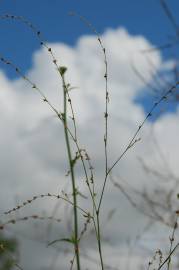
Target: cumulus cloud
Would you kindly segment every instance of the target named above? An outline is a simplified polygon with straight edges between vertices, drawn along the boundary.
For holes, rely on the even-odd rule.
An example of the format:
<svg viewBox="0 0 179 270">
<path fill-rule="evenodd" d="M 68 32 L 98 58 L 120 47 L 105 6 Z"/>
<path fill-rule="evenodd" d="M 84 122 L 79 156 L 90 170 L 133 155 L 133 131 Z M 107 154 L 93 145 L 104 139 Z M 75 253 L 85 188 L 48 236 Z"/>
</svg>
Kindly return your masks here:
<svg viewBox="0 0 179 270">
<path fill-rule="evenodd" d="M 70 179 L 64 176 L 68 170 L 68 164 L 66 160 L 66 149 L 62 126 L 47 104 L 41 101 L 39 94 L 33 89 L 21 77 L 10 81 L 1 70 L 0 77 L 0 110 L 1 128 L 0 147 L 1 151 L 0 160 L 0 170 L 1 184 L 0 195 L 1 213 L 11 208 L 17 203 L 37 194 L 50 192 L 56 193 L 63 189 L 70 191 Z M 68 67 L 66 78 L 68 83 L 77 88 L 71 91 L 71 96 L 75 113 L 78 130 L 79 141 L 82 148 L 86 148 L 91 158 L 94 167 L 95 179 L 99 195 L 104 177 L 104 113 L 105 103 L 104 58 L 95 36 L 81 36 L 74 47 L 61 43 L 49 44 L 60 64 Z M 135 102 L 135 98 L 142 92 L 145 86 L 133 71 L 131 64 L 134 63 L 137 68 L 145 77 L 146 81 L 150 82 L 153 78 L 148 70 L 148 61 L 141 51 L 148 49 L 152 46 L 143 36 L 132 36 L 123 28 L 107 29 L 102 36 L 108 58 L 110 103 L 109 104 L 109 161 L 111 165 L 121 153 L 145 116 L 144 108 Z M 113 220 L 104 228 L 103 233 L 111 242 L 115 243 L 115 247 L 105 244 L 104 250 L 113 255 L 114 266 L 119 256 L 114 250 L 121 249 L 121 238 L 123 244 L 127 237 L 137 235 L 139 228 L 143 226 L 145 222 L 137 211 L 131 207 L 129 203 L 123 195 L 108 183 L 105 192 L 102 217 L 102 223 L 104 223 L 110 210 L 115 208 L 117 213 Z M 62 111 L 63 103 L 61 82 L 57 72 L 47 51 L 43 48 L 33 53 L 33 65 L 26 75 L 41 89 L 58 110 Z M 137 144 L 134 149 L 130 150 L 126 156 L 114 170 L 114 174 L 119 175 L 126 179 L 136 190 L 146 184 L 144 172 L 139 168 L 136 156 L 143 156 L 149 164 L 156 158 L 156 154 L 151 145 L 149 134 L 152 124 L 147 122 L 141 134 L 142 142 Z M 160 118 L 155 125 L 156 134 L 169 159 L 173 170 L 178 173 L 177 159 L 178 115 L 178 110 L 176 114 L 167 114 Z M 22 213 L 42 213 L 42 211 L 52 214 L 56 203 L 43 200 L 28 206 Z M 45 259 L 38 260 L 40 252 L 39 244 L 33 244 L 33 261 L 37 263 L 34 267 L 40 269 L 50 263 L 51 251 L 44 251 Z M 159 52 L 155 52 L 151 56 L 154 75 L 164 67 L 168 65 L 163 62 Z M 25 240 L 22 257 L 22 263 L 25 269 L 32 269 L 31 260 L 27 259 L 32 242 L 28 245 Z M 81 169 L 76 172 L 78 188 L 88 197 L 88 190 L 85 184 Z M 67 232 L 65 221 L 59 230 L 56 224 L 53 237 L 58 237 L 59 233 L 64 236 Z M 89 207 L 88 202 L 81 200 L 83 207 Z M 134 253 L 134 261 L 138 262 L 139 255 Z M 61 261 L 62 257 L 58 257 L 57 264 Z M 23 224 L 21 228 L 30 228 Z M 58 214 L 64 214 L 62 209 Z M 6 219 L 1 214 L 1 220 Z M 27 229 L 21 229 L 20 234 Z M 94 258 L 98 256 L 95 251 Z"/>
</svg>

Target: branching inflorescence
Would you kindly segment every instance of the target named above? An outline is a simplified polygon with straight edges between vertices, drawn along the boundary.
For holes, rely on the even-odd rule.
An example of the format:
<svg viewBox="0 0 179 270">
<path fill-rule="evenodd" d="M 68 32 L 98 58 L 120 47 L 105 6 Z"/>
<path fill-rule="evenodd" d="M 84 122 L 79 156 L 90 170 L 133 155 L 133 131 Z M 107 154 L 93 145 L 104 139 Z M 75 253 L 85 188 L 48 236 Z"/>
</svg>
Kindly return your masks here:
<svg viewBox="0 0 179 270">
<path fill-rule="evenodd" d="M 0 16 L 0 19 L 5 20 L 9 19 L 18 21 L 24 24 L 30 28 L 38 39 L 41 45 L 47 50 L 51 57 L 56 70 L 60 78 L 63 92 L 63 109 L 60 110 L 56 109 L 43 92 L 37 85 L 24 75 L 21 69 L 8 60 L 4 56 L 0 56 L 1 62 L 9 66 L 35 90 L 39 93 L 44 103 L 46 103 L 59 119 L 63 127 L 66 145 L 67 157 L 69 169 L 69 174 L 71 178 L 72 196 L 72 200 L 67 196 L 48 193 L 35 196 L 32 198 L 3 213 L 7 215 L 11 214 L 30 204 L 36 200 L 46 197 L 50 198 L 60 199 L 70 204 L 73 208 L 73 236 L 66 241 L 72 243 L 74 247 L 74 257 L 71 261 L 71 270 L 73 266 L 76 257 L 76 262 L 77 270 L 80 270 L 80 241 L 87 230 L 88 225 L 92 220 L 96 237 L 100 259 L 101 270 L 103 270 L 105 265 L 103 261 L 100 226 L 100 215 L 102 208 L 102 203 L 108 178 L 111 174 L 114 168 L 131 148 L 140 140 L 137 136 L 147 121 L 152 115 L 156 108 L 171 95 L 173 94 L 179 84 L 179 82 L 177 82 L 164 93 L 153 105 L 143 121 L 137 128 L 132 138 L 117 159 L 109 166 L 108 155 L 108 119 L 109 115 L 108 108 L 109 99 L 108 80 L 108 66 L 106 49 L 98 33 L 91 23 L 85 19 L 86 18 L 75 13 L 70 14 L 72 15 L 77 15 L 90 29 L 96 36 L 103 54 L 104 60 L 105 72 L 104 70 L 105 88 L 104 133 L 104 157 L 105 161 L 104 178 L 102 189 L 99 193 L 98 200 L 97 199 L 95 187 L 95 182 L 92 163 L 87 150 L 81 147 L 78 138 L 77 123 L 76 125 L 75 114 L 73 107 L 73 103 L 69 92 L 71 88 L 70 84 L 66 83 L 65 75 L 67 71 L 67 67 L 59 65 L 51 47 L 49 47 L 43 39 L 40 31 L 30 22 L 21 16 L 10 15 L 8 14 Z M 83 209 L 78 203 L 78 190 L 76 185 L 75 168 L 76 162 L 79 160 L 81 164 L 92 203 L 92 212 Z M 10 219 L 6 222 L 0 225 L 0 229 L 4 229 L 7 224 L 14 224 L 17 222 L 32 219 L 38 219 L 42 220 L 47 219 L 54 220 L 59 222 L 62 220 L 51 217 L 44 217 L 37 215 L 31 215 L 16 219 Z M 82 230 L 79 233 L 79 217 L 78 212 L 81 212 L 86 219 Z M 72 114 L 73 130 L 70 129 L 68 125 L 68 105 Z M 170 252 L 170 257 L 177 247 L 177 244 L 173 249 L 173 245 L 171 241 Z M 72 151 L 72 148 L 70 139 L 71 139 L 76 148 L 76 152 Z M 57 239 L 48 244 L 51 245 L 61 240 Z M 169 257 L 160 266 L 160 270 L 163 264 L 169 261 Z M 123 192 L 127 198 L 128 196 L 127 192 L 123 191 Z M 132 200 L 131 203 L 135 204 Z"/>
</svg>

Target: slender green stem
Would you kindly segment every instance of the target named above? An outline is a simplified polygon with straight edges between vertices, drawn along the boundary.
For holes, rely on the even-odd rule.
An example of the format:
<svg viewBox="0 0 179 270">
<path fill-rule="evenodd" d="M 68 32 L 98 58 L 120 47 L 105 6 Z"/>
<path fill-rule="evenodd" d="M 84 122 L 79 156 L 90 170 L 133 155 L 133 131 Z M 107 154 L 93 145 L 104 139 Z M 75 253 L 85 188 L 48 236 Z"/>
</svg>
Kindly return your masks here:
<svg viewBox="0 0 179 270">
<path fill-rule="evenodd" d="M 75 241 L 74 246 L 76 258 L 77 270 L 80 270 L 80 259 L 79 255 L 78 236 L 78 223 L 77 204 L 77 192 L 75 183 L 74 166 L 72 157 L 70 144 L 67 126 L 67 89 L 64 76 L 65 71 L 64 73 L 61 73 L 62 80 L 63 86 L 64 105 L 63 122 L 65 137 L 66 144 L 68 157 L 70 170 L 71 180 L 72 184 L 73 196 L 73 202 L 74 220 L 74 235 Z"/>
<path fill-rule="evenodd" d="M 103 258 L 102 255 L 101 240 L 100 224 L 99 216 L 99 212 L 97 210 L 96 214 L 97 218 L 97 235 L 98 249 L 100 257 L 101 269 L 104 270 Z"/>
</svg>

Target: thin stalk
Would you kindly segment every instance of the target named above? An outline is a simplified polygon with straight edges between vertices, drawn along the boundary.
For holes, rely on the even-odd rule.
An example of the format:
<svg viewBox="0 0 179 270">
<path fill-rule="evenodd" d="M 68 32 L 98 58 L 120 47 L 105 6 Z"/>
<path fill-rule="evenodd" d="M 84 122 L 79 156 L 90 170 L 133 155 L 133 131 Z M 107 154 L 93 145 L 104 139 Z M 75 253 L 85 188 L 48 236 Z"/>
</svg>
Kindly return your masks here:
<svg viewBox="0 0 179 270">
<path fill-rule="evenodd" d="M 74 236 L 75 240 L 74 247 L 76 259 L 77 269 L 80 270 L 80 258 L 79 254 L 78 237 L 78 223 L 77 204 L 77 196 L 74 171 L 74 166 L 72 157 L 70 144 L 68 131 L 67 126 L 67 89 L 64 76 L 66 69 L 65 70 L 61 70 L 61 74 L 63 86 L 64 107 L 63 118 L 63 122 L 65 138 L 67 150 L 71 178 L 73 194 L 73 202 L 74 220 Z"/>
<path fill-rule="evenodd" d="M 97 237 L 98 249 L 100 258 L 101 268 L 103 270 L 104 270 L 104 266 L 102 252 L 101 243 L 101 239 L 100 224 L 99 215 L 99 211 L 96 212 L 97 220 Z"/>
<path fill-rule="evenodd" d="M 157 270 L 160 270 L 168 261 L 169 259 L 170 261 L 171 256 L 179 246 L 179 243 L 177 243 L 168 256 L 164 261 L 158 268 Z"/>
<path fill-rule="evenodd" d="M 102 191 L 100 197 L 98 208 L 99 211 L 100 209 L 104 193 L 106 183 L 109 175 L 112 171 L 113 169 L 119 162 L 128 151 L 130 149 L 141 139 L 137 139 L 137 136 L 144 125 L 147 122 L 148 118 L 152 116 L 152 114 L 159 105 L 161 103 L 169 97 L 176 89 L 179 84 L 179 82 L 176 82 L 175 85 L 172 86 L 158 99 L 159 100 L 154 103 L 149 112 L 142 122 L 138 127 L 136 131 L 126 147 L 122 153 L 116 160 L 108 170 L 106 175 L 105 180 L 103 184 Z"/>
<path fill-rule="evenodd" d="M 102 270 L 104 269 L 104 267 L 102 255 L 101 242 L 100 223 L 100 218 L 99 216 L 100 212 L 100 208 L 102 201 L 107 180 L 108 174 L 109 174 L 108 165 L 108 104 L 109 100 L 108 83 L 108 66 L 107 61 L 106 50 L 100 37 L 100 36 L 96 30 L 90 22 L 84 17 L 72 12 L 71 15 L 77 15 L 80 19 L 80 20 L 86 24 L 89 28 L 97 37 L 97 39 L 102 50 L 104 56 L 105 70 L 104 79 L 105 77 L 105 111 L 104 115 L 105 121 L 105 129 L 104 140 L 105 160 L 105 177 L 100 198 L 98 207 L 95 203 L 94 197 L 92 195 L 93 205 L 94 205 L 93 214 L 94 216 L 94 209 L 96 213 L 96 220 L 97 224 L 96 231 L 96 235 L 98 244 L 98 248 L 100 257 L 101 266 Z"/>
<path fill-rule="evenodd" d="M 175 235 L 176 230 L 178 226 L 177 220 L 178 222 L 178 215 L 173 229 L 172 236 L 170 238 L 170 245 L 169 254 L 171 254 L 173 246 Z M 169 259 L 168 258 L 167 266 L 167 270 L 171 269 L 170 268 L 171 262 L 171 255 Z"/>
</svg>

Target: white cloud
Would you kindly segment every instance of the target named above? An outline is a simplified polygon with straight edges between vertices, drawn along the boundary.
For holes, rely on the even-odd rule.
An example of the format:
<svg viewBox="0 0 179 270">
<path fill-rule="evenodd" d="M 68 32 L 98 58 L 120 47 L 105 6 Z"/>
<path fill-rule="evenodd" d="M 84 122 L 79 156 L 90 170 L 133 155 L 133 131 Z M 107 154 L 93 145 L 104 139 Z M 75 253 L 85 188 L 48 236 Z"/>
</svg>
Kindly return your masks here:
<svg viewBox="0 0 179 270">
<path fill-rule="evenodd" d="M 69 167 L 66 161 L 66 151 L 62 125 L 49 109 L 46 103 L 41 102 L 40 96 L 21 78 L 11 81 L 1 71 L 0 76 L 0 112 L 1 130 L 0 147 L 1 151 L 0 160 L 0 168 L 1 186 L 0 193 L 1 213 L 5 210 L 14 206 L 14 199 L 17 195 L 19 202 L 34 195 L 49 192 L 55 193 L 68 184 L 68 190 L 70 190 L 70 180 L 64 176 Z M 103 56 L 95 36 L 82 36 L 74 48 L 58 43 L 49 45 L 53 50 L 60 64 L 68 67 L 67 81 L 78 88 L 71 92 L 77 122 L 80 145 L 88 149 L 96 174 L 96 185 L 101 186 L 104 173 L 104 147 L 103 143 L 104 129 L 104 103 L 105 99 L 104 62 Z M 134 102 L 135 97 L 143 90 L 144 85 L 132 70 L 131 61 L 145 77 L 148 82 L 152 79 L 148 69 L 148 63 L 146 57 L 141 54 L 141 50 L 150 48 L 151 44 L 142 36 L 131 36 L 123 27 L 115 30 L 109 29 L 103 34 L 102 39 L 105 45 L 108 59 L 110 100 L 109 107 L 109 156 L 111 164 L 121 153 L 145 116 L 142 106 Z M 110 229 L 106 229 L 106 234 L 120 246 L 120 239 L 137 234 L 138 227 L 145 222 L 129 205 L 124 197 L 108 184 L 104 198 L 103 220 L 105 220 L 108 211 L 112 208 L 117 208 L 117 217 L 110 224 Z M 62 110 L 62 89 L 60 79 L 48 54 L 44 48 L 33 54 L 33 68 L 26 74 L 47 96 L 57 109 Z M 154 159 L 155 155 L 147 136 L 151 127 L 151 123 L 147 122 L 142 133 L 143 141 L 127 154 L 115 171 L 123 177 L 135 187 L 140 183 L 139 189 L 143 184 L 146 175 L 140 170 L 136 156 L 145 156 L 149 163 Z M 178 114 L 172 114 L 164 115 L 155 125 L 156 133 L 162 145 L 165 145 L 166 152 L 170 157 L 172 169 L 178 172 L 177 160 Z M 162 69 L 163 63 L 160 53 L 157 52 L 151 55 L 151 60 L 155 67 L 153 74 Z M 77 182 L 81 190 L 87 194 L 87 188 L 84 184 L 84 179 L 80 170 L 77 174 Z M 38 205 L 39 209 L 47 209 L 49 213 L 53 207 L 47 200 Z M 22 213 L 35 211 L 36 201 Z M 30 269 L 26 263 L 27 259 L 22 259 L 25 268 Z M 67 229 L 63 228 L 60 232 L 65 233 Z M 114 261 L 119 258 L 117 253 Z M 116 234 L 111 236 L 111 230 Z M 106 251 L 110 248 L 105 246 Z M 47 261 L 51 259 L 46 257 Z"/>
</svg>

